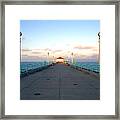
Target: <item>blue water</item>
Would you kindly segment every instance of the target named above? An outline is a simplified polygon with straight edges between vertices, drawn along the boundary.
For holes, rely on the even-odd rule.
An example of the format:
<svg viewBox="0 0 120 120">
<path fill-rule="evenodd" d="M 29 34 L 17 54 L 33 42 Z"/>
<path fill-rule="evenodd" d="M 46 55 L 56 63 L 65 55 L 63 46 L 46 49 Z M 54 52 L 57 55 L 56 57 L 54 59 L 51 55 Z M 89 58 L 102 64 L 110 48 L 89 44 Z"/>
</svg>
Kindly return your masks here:
<svg viewBox="0 0 120 120">
<path fill-rule="evenodd" d="M 77 62 L 72 65 L 78 67 L 88 70 L 99 73 L 100 71 L 100 65 L 98 63 L 94 62 Z"/>
<path fill-rule="evenodd" d="M 22 73 L 30 71 L 28 70 L 33 70 L 37 68 L 43 67 L 48 65 L 48 62 L 21 62 L 20 67 L 21 74 Z"/>
<path fill-rule="evenodd" d="M 33 70 L 37 68 L 41 68 L 50 64 L 52 63 L 44 62 L 21 62 L 20 69 L 21 73 L 28 72 L 29 70 Z M 98 63 L 94 62 L 77 62 L 71 65 L 74 65 L 72 66 L 78 67 L 89 70 L 95 72 L 99 73 L 100 71 L 100 65 Z"/>
</svg>

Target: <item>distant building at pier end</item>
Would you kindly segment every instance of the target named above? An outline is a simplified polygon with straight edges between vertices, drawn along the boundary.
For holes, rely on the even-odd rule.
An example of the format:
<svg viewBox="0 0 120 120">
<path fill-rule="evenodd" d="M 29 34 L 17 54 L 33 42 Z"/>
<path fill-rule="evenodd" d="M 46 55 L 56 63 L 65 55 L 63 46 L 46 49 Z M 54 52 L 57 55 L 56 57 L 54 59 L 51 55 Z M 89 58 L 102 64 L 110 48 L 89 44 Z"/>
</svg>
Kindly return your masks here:
<svg viewBox="0 0 120 120">
<path fill-rule="evenodd" d="M 57 63 L 64 63 L 64 58 L 60 57 L 59 56 L 56 60 Z"/>
</svg>

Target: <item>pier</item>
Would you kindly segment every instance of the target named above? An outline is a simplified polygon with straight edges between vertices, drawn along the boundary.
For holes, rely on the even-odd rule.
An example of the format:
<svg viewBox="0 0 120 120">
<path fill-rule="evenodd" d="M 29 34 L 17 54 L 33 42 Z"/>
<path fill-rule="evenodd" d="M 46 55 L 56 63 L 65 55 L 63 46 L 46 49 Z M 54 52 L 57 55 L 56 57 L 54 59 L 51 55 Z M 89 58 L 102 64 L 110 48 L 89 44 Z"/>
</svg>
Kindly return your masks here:
<svg viewBox="0 0 120 120">
<path fill-rule="evenodd" d="M 20 81 L 20 99 L 23 100 L 99 100 L 100 98 L 100 82 L 99 73 L 97 77 L 97 74 L 96 76 L 88 72 L 85 72 L 81 70 L 78 70 L 67 65 L 68 64 L 58 63 L 45 69 L 41 71 L 36 72 L 27 76 L 21 78 Z"/>
</svg>

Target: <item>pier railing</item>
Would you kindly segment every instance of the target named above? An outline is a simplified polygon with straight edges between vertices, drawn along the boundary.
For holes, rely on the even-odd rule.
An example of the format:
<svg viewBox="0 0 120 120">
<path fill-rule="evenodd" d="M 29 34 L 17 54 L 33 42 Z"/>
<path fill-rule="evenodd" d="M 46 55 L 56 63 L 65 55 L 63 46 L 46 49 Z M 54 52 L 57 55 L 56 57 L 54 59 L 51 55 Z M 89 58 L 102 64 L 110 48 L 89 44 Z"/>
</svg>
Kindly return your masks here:
<svg viewBox="0 0 120 120">
<path fill-rule="evenodd" d="M 20 69 L 20 76 L 23 77 L 34 73 L 42 70 L 46 69 L 51 66 L 55 64 L 52 62 L 23 62 L 22 64 L 21 62 Z"/>
<path fill-rule="evenodd" d="M 76 69 L 80 69 L 78 68 L 85 70 L 97 73 L 99 74 L 100 72 L 100 65 L 98 63 L 92 62 L 75 62 L 77 63 L 69 64 L 72 66 L 76 68 Z"/>
</svg>

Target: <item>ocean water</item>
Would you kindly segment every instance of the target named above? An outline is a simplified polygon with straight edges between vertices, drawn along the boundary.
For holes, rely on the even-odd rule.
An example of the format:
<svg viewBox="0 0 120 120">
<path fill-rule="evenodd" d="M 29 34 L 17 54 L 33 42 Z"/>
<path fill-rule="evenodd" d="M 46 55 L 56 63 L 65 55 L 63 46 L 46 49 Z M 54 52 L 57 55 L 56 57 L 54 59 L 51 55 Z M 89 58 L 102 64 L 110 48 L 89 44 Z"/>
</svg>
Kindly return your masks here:
<svg viewBox="0 0 120 120">
<path fill-rule="evenodd" d="M 27 72 L 27 71 L 36 69 L 37 68 L 43 67 L 48 65 L 52 63 L 44 62 L 21 62 L 20 67 L 21 74 L 22 73 Z M 82 68 L 88 70 L 99 73 L 100 71 L 100 65 L 98 63 L 94 62 L 77 62 L 71 65 Z"/>
<path fill-rule="evenodd" d="M 46 62 L 21 62 L 20 67 L 20 72 L 23 73 L 28 71 L 31 70 L 42 67 L 46 66 L 50 63 Z"/>
<path fill-rule="evenodd" d="M 100 73 L 100 64 L 99 64 L 96 62 L 77 62 L 73 64 L 71 65 L 73 65 L 77 67 L 78 67 L 88 70 L 95 72 Z"/>
</svg>

